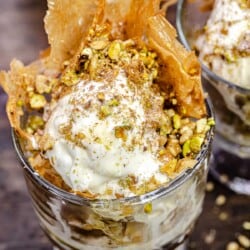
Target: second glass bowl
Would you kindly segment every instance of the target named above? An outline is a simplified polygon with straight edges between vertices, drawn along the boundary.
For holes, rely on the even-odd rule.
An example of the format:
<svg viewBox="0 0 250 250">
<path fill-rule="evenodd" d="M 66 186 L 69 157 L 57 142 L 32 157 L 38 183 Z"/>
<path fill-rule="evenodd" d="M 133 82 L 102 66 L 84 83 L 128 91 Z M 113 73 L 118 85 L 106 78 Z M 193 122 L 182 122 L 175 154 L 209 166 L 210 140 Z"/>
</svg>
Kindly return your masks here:
<svg viewBox="0 0 250 250">
<path fill-rule="evenodd" d="M 244 88 L 226 80 L 212 72 L 201 62 L 202 66 L 203 86 L 208 93 L 212 101 L 214 107 L 216 120 L 216 130 L 211 165 L 211 171 L 215 178 L 237 193 L 250 195 L 250 89 Z M 205 1 L 201 0 L 190 1 L 186 0 L 179 0 L 177 7 L 177 15 L 176 24 L 179 38 L 186 48 L 190 50 L 194 48 L 194 44 L 199 34 L 205 25 L 210 14 L 210 11 L 202 11 L 201 8 Z"/>
</svg>

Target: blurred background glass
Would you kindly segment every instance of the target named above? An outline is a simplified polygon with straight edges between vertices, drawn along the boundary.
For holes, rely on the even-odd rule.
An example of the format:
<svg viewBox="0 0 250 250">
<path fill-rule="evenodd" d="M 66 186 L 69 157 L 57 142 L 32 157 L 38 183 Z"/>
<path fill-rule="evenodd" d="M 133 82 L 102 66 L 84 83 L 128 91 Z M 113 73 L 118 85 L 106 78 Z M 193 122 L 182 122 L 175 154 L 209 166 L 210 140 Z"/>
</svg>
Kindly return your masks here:
<svg viewBox="0 0 250 250">
<path fill-rule="evenodd" d="M 211 172 L 215 178 L 237 193 L 250 195 L 250 89 L 244 88 L 226 80 L 212 72 L 202 63 L 203 86 L 208 93 L 212 101 L 214 107 L 216 120 L 216 134 L 213 147 L 213 151 L 211 163 Z M 183 0 L 179 0 L 177 7 L 177 18 L 176 24 L 180 39 L 186 48 L 193 49 L 198 35 L 204 27 L 211 12 L 208 8 L 204 10 L 204 4 L 212 1 L 197 0 L 193 1 Z"/>
</svg>

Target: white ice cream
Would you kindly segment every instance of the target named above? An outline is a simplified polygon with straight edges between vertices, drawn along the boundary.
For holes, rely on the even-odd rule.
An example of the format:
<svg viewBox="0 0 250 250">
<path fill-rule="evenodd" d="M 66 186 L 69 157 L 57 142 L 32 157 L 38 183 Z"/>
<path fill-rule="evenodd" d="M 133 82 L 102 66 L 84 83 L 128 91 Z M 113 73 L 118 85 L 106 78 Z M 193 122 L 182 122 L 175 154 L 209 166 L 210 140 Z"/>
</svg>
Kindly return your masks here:
<svg viewBox="0 0 250 250">
<path fill-rule="evenodd" d="M 114 194 L 116 193 L 123 194 L 127 197 L 132 195 L 131 191 L 119 185 L 119 181 L 132 175 L 136 177 L 138 187 L 153 176 L 161 183 L 167 182 L 168 178 L 159 172 L 159 167 L 161 163 L 157 158 L 157 153 L 159 149 L 158 140 L 159 136 L 154 129 L 150 127 L 146 118 L 145 109 L 143 103 L 143 94 L 141 91 L 150 87 L 150 83 L 146 84 L 142 90 L 131 87 L 124 75 L 121 72 L 112 83 L 99 82 L 91 81 L 87 82 L 81 81 L 73 92 L 63 97 L 58 103 L 47 123 L 45 132 L 54 139 L 55 143 L 52 149 L 46 152 L 46 157 L 50 159 L 50 162 L 66 183 L 76 191 L 88 191 L 92 193 L 98 193 L 104 196 L 107 189 L 112 189 Z M 126 139 L 120 138 L 115 134 L 116 128 L 125 128 Z M 152 93 L 152 100 L 161 101 L 161 94 L 156 95 Z M 104 117 L 102 117 L 104 111 Z"/>
<path fill-rule="evenodd" d="M 199 37 L 196 43 L 196 47 L 200 53 L 201 60 L 214 72 L 227 80 L 243 87 L 250 88 L 250 72 L 249 68 L 250 62 L 250 10 L 249 5 L 247 8 L 247 1 L 239 0 L 215 0 L 214 7 L 204 29 L 204 33 Z"/>
</svg>

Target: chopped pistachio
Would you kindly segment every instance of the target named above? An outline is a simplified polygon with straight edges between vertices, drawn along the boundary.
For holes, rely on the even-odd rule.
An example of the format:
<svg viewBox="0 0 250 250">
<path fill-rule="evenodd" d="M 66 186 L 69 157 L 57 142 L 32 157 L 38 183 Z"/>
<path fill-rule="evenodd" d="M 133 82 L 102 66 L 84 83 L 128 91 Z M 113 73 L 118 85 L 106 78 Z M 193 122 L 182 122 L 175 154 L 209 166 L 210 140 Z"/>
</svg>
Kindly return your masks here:
<svg viewBox="0 0 250 250">
<path fill-rule="evenodd" d="M 94 40 L 96 41 L 92 41 L 90 45 L 91 48 L 95 50 L 101 50 L 103 49 L 108 45 L 109 41 L 107 40 Z"/>
<path fill-rule="evenodd" d="M 119 57 L 121 50 L 121 46 L 119 42 L 115 41 L 113 42 L 112 42 L 108 50 L 108 55 L 112 60 L 116 60 L 120 58 Z"/>
<path fill-rule="evenodd" d="M 99 92 L 97 95 L 98 100 L 103 101 L 105 98 L 105 96 L 103 92 Z"/>
<path fill-rule="evenodd" d="M 160 128 L 160 135 L 161 135 L 165 136 L 171 132 L 171 127 L 166 124 L 163 124 Z"/>
<path fill-rule="evenodd" d="M 118 106 L 119 105 L 119 101 L 115 98 L 114 98 L 108 102 L 108 105 L 113 106 Z"/>
<path fill-rule="evenodd" d="M 155 67 L 151 72 L 151 74 L 154 80 L 158 75 L 158 71 Z"/>
<path fill-rule="evenodd" d="M 63 74 L 61 79 L 62 83 L 63 83 L 67 86 L 72 86 L 76 84 L 77 82 L 78 84 L 79 79 L 76 73 L 77 72 L 72 71 L 74 70 L 69 70 L 64 74 Z"/>
<path fill-rule="evenodd" d="M 161 149 L 159 152 L 159 156 L 162 156 L 166 154 L 166 149 Z"/>
<path fill-rule="evenodd" d="M 42 75 L 37 75 L 36 80 L 36 89 L 39 94 L 48 93 L 50 93 L 52 85 L 51 87 L 51 84 L 49 82 L 48 78 L 46 76 Z"/>
<path fill-rule="evenodd" d="M 78 139 L 84 139 L 86 137 L 84 133 L 81 132 L 76 135 Z"/>
<path fill-rule="evenodd" d="M 44 122 L 42 118 L 43 117 L 37 116 L 30 116 L 29 119 L 28 123 L 29 127 L 33 129 L 33 130 L 37 130 L 38 128 L 42 128 L 44 126 Z"/>
<path fill-rule="evenodd" d="M 18 107 L 22 107 L 24 104 L 23 100 L 19 99 L 16 104 Z"/>
<path fill-rule="evenodd" d="M 111 109 L 108 107 L 110 106 L 104 105 L 102 107 L 101 105 L 100 112 L 100 116 L 103 118 L 109 116 L 111 113 Z"/>
<path fill-rule="evenodd" d="M 179 115 L 177 114 L 176 113 L 173 117 L 173 125 L 175 129 L 179 129 L 181 126 L 181 119 Z"/>
<path fill-rule="evenodd" d="M 190 150 L 195 153 L 198 153 L 200 150 L 203 143 L 204 139 L 202 136 L 198 135 L 193 135 L 195 136 L 191 137 L 189 145 L 190 146 Z"/>
<path fill-rule="evenodd" d="M 171 174 L 175 172 L 175 170 L 177 163 L 177 159 L 173 158 L 175 159 L 170 160 L 168 163 L 160 167 L 160 172 L 163 173 L 167 174 Z"/>
<path fill-rule="evenodd" d="M 127 137 L 125 132 L 125 128 L 123 127 L 119 127 L 119 126 L 115 128 L 115 136 L 116 138 L 120 138 L 124 140 L 126 140 L 126 136 Z"/>
<path fill-rule="evenodd" d="M 39 94 L 33 94 L 30 99 L 30 104 L 31 108 L 35 109 L 39 109 L 44 107 L 45 106 L 47 101 L 46 100 L 44 96 Z"/>
<path fill-rule="evenodd" d="M 225 58 L 228 63 L 232 63 L 236 61 L 237 59 L 232 53 L 226 52 L 225 51 L 224 56 Z"/>
<path fill-rule="evenodd" d="M 27 126 L 26 131 L 28 134 L 33 134 L 34 130 L 32 128 L 28 127 Z"/>
<path fill-rule="evenodd" d="M 215 121 L 213 117 L 209 118 L 208 117 L 207 124 L 207 125 L 212 126 L 213 126 L 215 125 Z"/>
<path fill-rule="evenodd" d="M 183 116 L 184 115 L 187 113 L 187 110 L 183 107 L 180 108 L 180 112 Z"/>
<path fill-rule="evenodd" d="M 182 155 L 185 157 L 189 154 L 191 153 L 190 144 L 190 140 L 188 140 L 183 144 L 182 149 Z"/>
<path fill-rule="evenodd" d="M 177 99 L 174 98 L 171 100 L 172 104 L 173 105 L 177 105 Z"/>
<path fill-rule="evenodd" d="M 152 203 L 146 203 L 144 206 L 144 212 L 148 214 L 152 212 Z"/>
<path fill-rule="evenodd" d="M 96 76 L 96 72 L 98 65 L 98 55 L 95 54 L 92 58 L 89 65 L 89 72 L 92 79 Z"/>
</svg>

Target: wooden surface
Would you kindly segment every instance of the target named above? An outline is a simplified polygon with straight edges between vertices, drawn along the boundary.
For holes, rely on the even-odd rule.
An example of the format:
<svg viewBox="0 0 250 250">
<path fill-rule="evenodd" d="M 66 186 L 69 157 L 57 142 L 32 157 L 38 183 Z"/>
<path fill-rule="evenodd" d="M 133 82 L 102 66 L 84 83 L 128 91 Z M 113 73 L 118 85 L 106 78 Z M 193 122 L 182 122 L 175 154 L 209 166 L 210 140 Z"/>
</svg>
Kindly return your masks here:
<svg viewBox="0 0 250 250">
<path fill-rule="evenodd" d="M 5 112 L 6 95 L 0 89 L 0 250 L 48 250 L 53 248 L 41 230 L 39 226 L 30 201 L 23 178 L 21 169 L 16 158 L 12 145 L 10 135 L 10 127 Z M 10 60 L 15 57 L 27 63 L 36 58 L 40 50 L 46 48 L 47 42 L 43 27 L 43 18 L 46 8 L 46 1 L 28 0 L 10 0 L 6 1 L 0 0 L 0 69 L 8 69 Z M 211 192 L 207 192 L 203 212 L 193 233 L 189 245 L 189 249 L 206 250 L 224 250 L 229 241 L 237 241 L 238 234 L 243 234 L 250 237 L 250 231 L 243 229 L 242 225 L 244 221 L 250 221 L 250 197 L 237 195 L 231 192 L 219 184 L 215 183 L 215 189 Z M 225 204 L 221 206 L 216 205 L 215 200 L 219 195 L 223 195 L 227 198 Z M 175 7 L 170 10 L 170 19 L 174 20 Z"/>
</svg>

